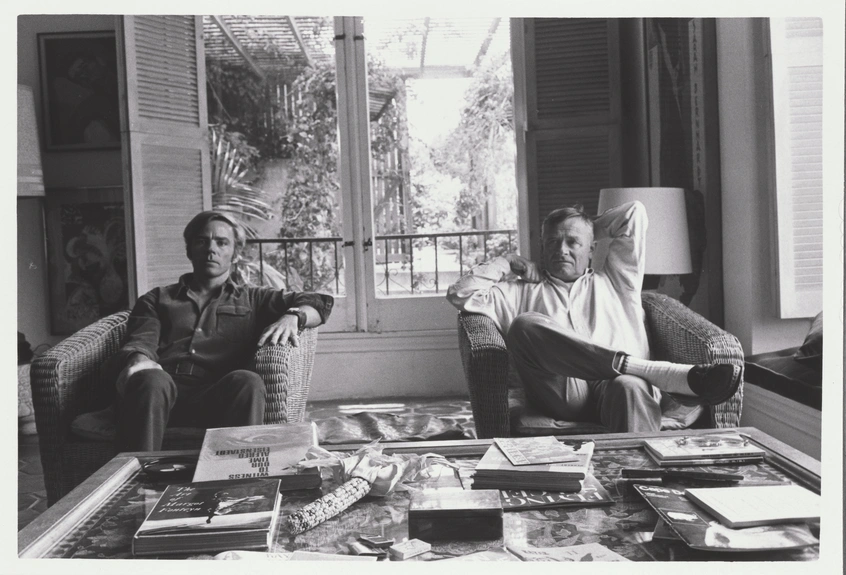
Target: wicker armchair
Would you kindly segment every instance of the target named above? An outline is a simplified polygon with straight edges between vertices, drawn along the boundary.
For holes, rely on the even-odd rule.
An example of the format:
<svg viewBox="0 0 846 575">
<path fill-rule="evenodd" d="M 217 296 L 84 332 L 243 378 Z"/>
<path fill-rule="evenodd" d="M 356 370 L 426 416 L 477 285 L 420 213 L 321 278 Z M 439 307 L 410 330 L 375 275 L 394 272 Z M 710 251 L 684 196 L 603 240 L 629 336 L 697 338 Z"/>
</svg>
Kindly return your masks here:
<svg viewBox="0 0 846 575">
<path fill-rule="evenodd" d="M 477 434 L 481 438 L 508 436 L 512 433 L 508 383 L 509 361 L 504 340 L 492 321 L 485 316 L 461 312 L 458 316 L 459 347 L 470 397 Z M 744 354 L 737 338 L 711 323 L 676 300 L 661 294 L 643 292 L 642 296 L 651 351 L 655 359 L 691 364 L 720 362 L 744 366 Z M 710 408 L 710 425 L 720 428 L 739 426 L 743 391 L 742 383 L 737 393 L 728 401 Z"/>
<path fill-rule="evenodd" d="M 71 423 L 80 414 L 97 411 L 111 405 L 114 397 L 114 383 L 106 368 L 107 360 L 119 350 L 130 312 L 123 311 L 104 318 L 72 335 L 34 360 L 31 372 L 33 400 L 48 501 L 51 506 L 115 455 L 114 442 L 87 440 L 71 433 Z M 258 350 L 250 367 L 261 375 L 267 386 L 265 423 L 299 422 L 303 420 L 313 366 L 317 335 L 317 328 L 307 328 L 301 334 L 298 348 L 289 344 L 267 345 Z M 202 430 L 169 430 L 165 433 L 163 449 L 199 449 L 203 436 Z"/>
</svg>

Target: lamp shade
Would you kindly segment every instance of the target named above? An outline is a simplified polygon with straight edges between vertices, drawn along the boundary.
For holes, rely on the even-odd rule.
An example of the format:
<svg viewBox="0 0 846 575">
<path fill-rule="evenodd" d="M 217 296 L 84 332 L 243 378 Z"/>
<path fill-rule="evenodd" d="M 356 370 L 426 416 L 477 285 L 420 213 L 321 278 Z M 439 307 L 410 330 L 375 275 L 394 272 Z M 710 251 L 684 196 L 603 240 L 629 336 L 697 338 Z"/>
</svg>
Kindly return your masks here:
<svg viewBox="0 0 846 575">
<path fill-rule="evenodd" d="M 17 167 L 17 195 L 27 197 L 44 196 L 44 188 L 41 158 L 36 119 L 34 98 L 32 90 L 29 86 L 18 85 L 17 97 L 18 104 L 17 109 L 18 118 L 17 141 L 18 158 Z"/>
<path fill-rule="evenodd" d="M 646 238 L 646 251 L 645 274 L 654 275 L 676 275 L 692 273 L 692 267 L 684 189 L 664 187 L 634 187 L 632 188 L 607 188 L 600 191 L 598 210 L 600 214 L 609 209 L 635 200 L 639 201 L 645 206 L 649 223 Z"/>
</svg>

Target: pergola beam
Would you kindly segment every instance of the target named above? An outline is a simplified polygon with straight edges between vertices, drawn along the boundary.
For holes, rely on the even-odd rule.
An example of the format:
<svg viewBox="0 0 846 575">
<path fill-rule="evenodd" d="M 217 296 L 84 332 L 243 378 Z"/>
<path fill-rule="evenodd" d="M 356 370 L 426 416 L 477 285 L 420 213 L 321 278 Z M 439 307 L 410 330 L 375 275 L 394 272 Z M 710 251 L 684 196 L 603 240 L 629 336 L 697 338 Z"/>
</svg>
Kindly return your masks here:
<svg viewBox="0 0 846 575">
<path fill-rule="evenodd" d="M 266 75 L 258 64 L 246 50 L 240 42 L 234 35 L 232 31 L 219 15 L 210 17 L 220 29 L 228 41 L 238 53 L 247 63 L 253 73 L 257 75 L 262 81 L 266 81 Z"/>
<path fill-rule="evenodd" d="M 423 36 L 421 40 L 421 47 L 420 68 L 421 74 L 425 69 L 425 57 L 430 26 L 430 18 L 426 16 L 424 24 Z"/>
<path fill-rule="evenodd" d="M 306 60 L 308 66 L 312 66 L 313 62 L 307 47 L 304 42 L 298 28 L 297 24 L 291 16 L 285 16 L 286 19 L 301 51 Z"/>
<path fill-rule="evenodd" d="M 497 30 L 501 20 L 501 18 L 494 18 L 488 31 L 487 37 L 483 42 L 473 64 L 474 68 L 478 67 L 488 50 L 492 41 L 493 37 Z"/>
</svg>

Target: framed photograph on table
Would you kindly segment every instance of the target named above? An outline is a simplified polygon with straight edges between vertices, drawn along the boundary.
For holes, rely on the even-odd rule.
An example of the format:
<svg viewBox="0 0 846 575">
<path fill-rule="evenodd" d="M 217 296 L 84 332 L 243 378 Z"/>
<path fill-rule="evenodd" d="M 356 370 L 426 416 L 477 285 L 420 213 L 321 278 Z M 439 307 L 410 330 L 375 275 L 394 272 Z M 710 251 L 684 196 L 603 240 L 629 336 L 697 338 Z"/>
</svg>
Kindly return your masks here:
<svg viewBox="0 0 846 575">
<path fill-rule="evenodd" d="M 115 35 L 113 31 L 102 32 L 54 33 L 38 33 L 38 41 L 45 150 L 50 151 L 120 148 L 120 125 L 118 95 L 117 60 Z"/>
<path fill-rule="evenodd" d="M 51 306 L 51 332 L 56 335 L 69 335 L 103 317 L 128 307 L 128 287 L 124 207 L 121 187 L 50 189 L 46 190 L 46 220 Z"/>
</svg>

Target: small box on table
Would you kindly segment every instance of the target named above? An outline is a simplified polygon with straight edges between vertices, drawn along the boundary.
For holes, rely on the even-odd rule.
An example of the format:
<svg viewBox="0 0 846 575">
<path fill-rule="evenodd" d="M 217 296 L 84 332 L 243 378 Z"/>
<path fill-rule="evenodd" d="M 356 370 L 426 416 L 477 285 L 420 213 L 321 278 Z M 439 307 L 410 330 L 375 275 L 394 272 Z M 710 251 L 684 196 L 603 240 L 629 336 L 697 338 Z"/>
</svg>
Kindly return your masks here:
<svg viewBox="0 0 846 575">
<path fill-rule="evenodd" d="M 502 537 L 503 527 L 503 510 L 498 490 L 454 490 L 436 489 L 417 492 L 412 495 L 408 515 L 409 537 L 421 539 L 425 541 L 446 540 L 488 540 Z"/>
</svg>

